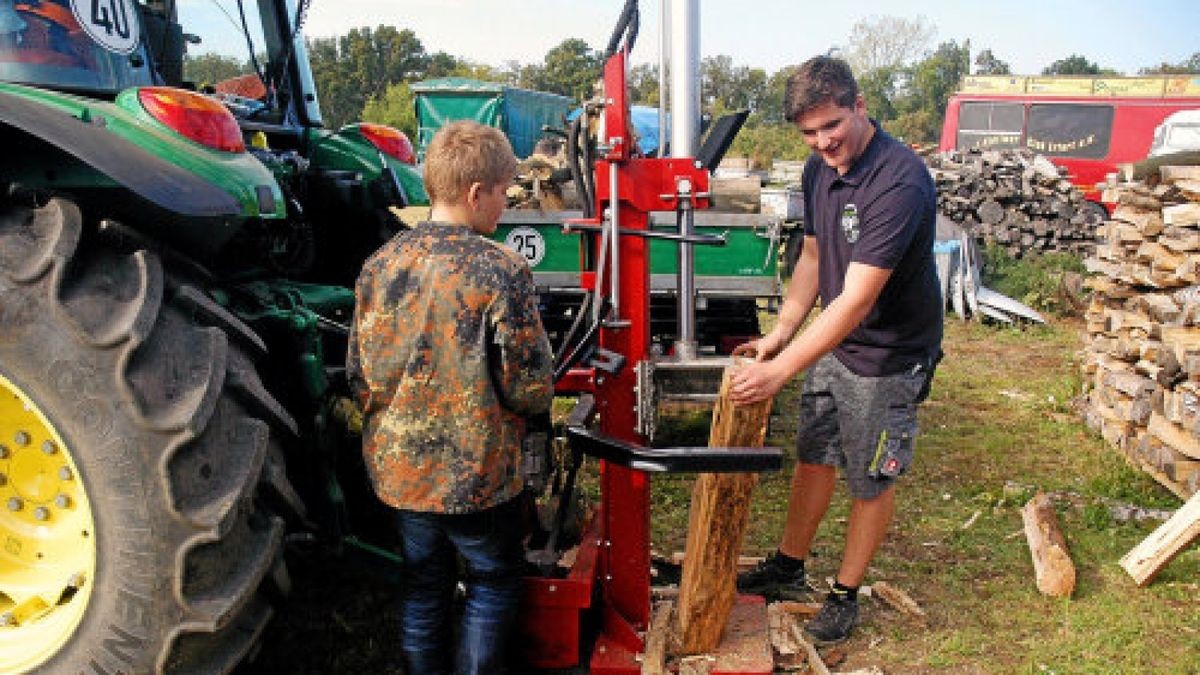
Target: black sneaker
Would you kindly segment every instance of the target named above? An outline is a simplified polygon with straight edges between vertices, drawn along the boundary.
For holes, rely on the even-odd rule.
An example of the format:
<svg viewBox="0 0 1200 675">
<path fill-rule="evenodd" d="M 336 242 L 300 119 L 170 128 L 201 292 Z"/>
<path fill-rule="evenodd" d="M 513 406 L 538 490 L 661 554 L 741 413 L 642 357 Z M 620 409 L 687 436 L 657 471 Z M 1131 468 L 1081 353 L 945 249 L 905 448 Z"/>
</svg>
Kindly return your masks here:
<svg viewBox="0 0 1200 675">
<path fill-rule="evenodd" d="M 806 578 L 803 564 L 789 563 L 789 560 L 776 551 L 770 554 L 753 569 L 738 575 L 735 583 L 739 592 L 762 595 L 769 601 L 784 599 L 793 600 L 803 600 L 811 589 Z"/>
<path fill-rule="evenodd" d="M 844 594 L 830 592 L 819 611 L 805 626 L 805 631 L 813 638 L 815 643 L 819 645 L 835 644 L 845 641 L 857 623 L 859 610 L 857 599 Z"/>
</svg>

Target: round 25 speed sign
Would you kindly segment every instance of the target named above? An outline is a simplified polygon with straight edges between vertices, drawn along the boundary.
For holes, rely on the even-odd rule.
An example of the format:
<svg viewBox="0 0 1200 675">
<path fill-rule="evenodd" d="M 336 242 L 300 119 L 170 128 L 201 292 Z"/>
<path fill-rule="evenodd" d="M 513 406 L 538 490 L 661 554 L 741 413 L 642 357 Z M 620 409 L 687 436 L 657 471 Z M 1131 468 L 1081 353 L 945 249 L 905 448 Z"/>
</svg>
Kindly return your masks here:
<svg viewBox="0 0 1200 675">
<path fill-rule="evenodd" d="M 526 258 L 530 268 L 536 267 L 542 260 L 546 252 L 546 242 L 540 232 L 533 228 L 523 226 L 512 229 L 505 238 L 505 244 Z"/>
<path fill-rule="evenodd" d="M 137 47 L 140 35 L 137 11 L 134 0 L 71 0 L 70 5 L 76 20 L 91 39 L 108 51 L 120 54 L 129 54 Z"/>
</svg>

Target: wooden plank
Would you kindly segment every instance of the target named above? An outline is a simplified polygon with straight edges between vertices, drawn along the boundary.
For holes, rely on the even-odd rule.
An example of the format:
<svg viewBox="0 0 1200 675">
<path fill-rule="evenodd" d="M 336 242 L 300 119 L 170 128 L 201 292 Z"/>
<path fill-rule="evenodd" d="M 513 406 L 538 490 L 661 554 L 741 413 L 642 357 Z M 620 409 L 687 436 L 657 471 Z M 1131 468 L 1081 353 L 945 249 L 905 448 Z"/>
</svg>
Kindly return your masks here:
<svg viewBox="0 0 1200 675">
<path fill-rule="evenodd" d="M 1143 237 L 1152 237 L 1162 232 L 1164 228 L 1163 212 L 1157 210 L 1145 210 L 1126 205 L 1120 205 L 1114 212 L 1112 216 L 1114 220 L 1132 224 Z"/>
<path fill-rule="evenodd" d="M 776 603 L 772 603 L 768 607 L 769 638 L 774 652 L 776 671 L 782 669 L 787 672 L 798 671 L 804 668 L 807 655 L 802 645 L 796 641 L 794 627 L 796 623 L 795 618 L 788 612 Z"/>
<path fill-rule="evenodd" d="M 1121 448 L 1123 455 L 1132 465 L 1146 473 L 1182 500 L 1188 500 L 1196 491 L 1170 478 L 1162 471 L 1153 465 L 1131 447 Z"/>
<path fill-rule="evenodd" d="M 820 655 L 816 649 L 804 636 L 798 624 L 793 621 L 792 628 L 795 638 L 801 645 L 807 655 L 810 672 L 816 675 L 831 675 L 831 673 Z"/>
<path fill-rule="evenodd" d="M 1200 535 L 1200 492 L 1189 499 L 1176 513 L 1121 559 L 1120 564 L 1133 578 L 1139 587 L 1147 585 L 1160 571 L 1167 564 L 1187 546 Z"/>
<path fill-rule="evenodd" d="M 757 473 L 705 473 L 698 476 L 693 490 L 678 607 L 678 642 L 682 654 L 691 655 L 713 651 L 718 644 L 735 599 L 736 565 Z M 715 406 L 710 438 L 710 447 L 761 447 L 764 442 L 772 399 L 747 406 L 734 406 L 729 399 L 730 381 L 734 366 L 725 370 L 718 399 Z"/>
<path fill-rule="evenodd" d="M 1022 509 L 1024 529 L 1030 548 L 1035 570 L 1037 588 L 1044 594 L 1053 597 L 1070 597 L 1075 587 L 1076 575 L 1074 564 L 1070 557 L 1051 502 L 1044 493 L 1038 492 Z"/>
<path fill-rule="evenodd" d="M 1158 169 L 1163 182 L 1170 183 L 1186 180 L 1200 180 L 1200 166 L 1163 166 Z"/>
<path fill-rule="evenodd" d="M 1178 252 L 1190 252 L 1200 250 L 1200 231 L 1190 228 L 1168 227 L 1164 231 L 1159 237 L 1157 241 L 1168 248 Z"/>
<path fill-rule="evenodd" d="M 1165 444 L 1179 452 L 1193 459 L 1200 459 L 1200 439 L 1185 429 L 1171 422 L 1164 416 L 1157 414 L 1151 414 L 1147 426 L 1148 431 Z"/>
<path fill-rule="evenodd" d="M 641 669 L 641 675 L 666 675 L 667 671 L 666 667 L 667 645 L 671 632 L 671 624 L 674 611 L 674 601 L 664 601 L 659 603 L 655 609 L 647 635 L 645 651 L 642 656 Z"/>
<path fill-rule="evenodd" d="M 878 597 L 891 607 L 905 614 L 924 619 L 926 614 L 919 604 L 915 602 L 907 592 L 900 588 L 883 581 L 872 584 L 872 594 Z"/>
<path fill-rule="evenodd" d="M 1167 206 L 1163 208 L 1162 213 L 1161 224 L 1166 225 L 1180 227 L 1194 227 L 1200 224 L 1200 204 L 1189 202 L 1189 203 Z"/>
</svg>

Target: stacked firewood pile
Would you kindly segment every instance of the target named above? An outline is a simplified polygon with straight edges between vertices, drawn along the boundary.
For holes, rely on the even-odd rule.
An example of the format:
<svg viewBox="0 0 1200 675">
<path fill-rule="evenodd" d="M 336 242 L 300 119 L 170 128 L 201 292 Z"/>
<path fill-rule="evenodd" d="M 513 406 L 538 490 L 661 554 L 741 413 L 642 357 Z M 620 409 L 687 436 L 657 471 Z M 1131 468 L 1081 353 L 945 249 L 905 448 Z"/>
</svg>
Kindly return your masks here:
<svg viewBox="0 0 1200 675">
<path fill-rule="evenodd" d="M 1086 282 L 1094 292 L 1086 315 L 1087 341 L 1083 369 L 1088 390 L 1084 414 L 1088 422 L 1111 444 L 1185 500 L 1200 489 L 1200 167 L 1164 166 L 1153 179 L 1154 187 L 1145 182 L 1123 184 L 1116 189 L 1119 206 L 1098 232 L 1102 240 L 1093 257 L 1084 261 L 1090 272 L 1098 273 Z"/>
<path fill-rule="evenodd" d="M 1064 252 L 1082 255 L 1090 254 L 1095 228 L 1103 221 L 1099 209 L 1089 208 L 1082 195 L 1053 163 L 1044 157 L 1025 150 L 982 151 L 970 150 L 929 155 L 926 160 L 937 187 L 940 211 L 959 223 L 979 241 L 1001 245 L 1015 258 L 1031 252 Z"/>
</svg>

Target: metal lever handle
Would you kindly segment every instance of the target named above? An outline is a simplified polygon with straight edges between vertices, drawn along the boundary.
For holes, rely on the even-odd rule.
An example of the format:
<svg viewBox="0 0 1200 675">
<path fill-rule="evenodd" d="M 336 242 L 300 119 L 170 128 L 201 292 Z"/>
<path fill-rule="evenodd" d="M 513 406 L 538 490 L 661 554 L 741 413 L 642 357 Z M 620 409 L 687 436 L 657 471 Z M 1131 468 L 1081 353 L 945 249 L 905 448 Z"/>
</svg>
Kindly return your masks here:
<svg viewBox="0 0 1200 675">
<path fill-rule="evenodd" d="M 725 235 L 707 235 L 703 234 L 683 235 L 667 232 L 661 232 L 650 230 L 637 230 L 621 229 L 619 233 L 624 236 L 637 236 L 650 239 L 661 239 L 696 245 L 724 246 L 728 243 Z M 592 233 L 599 233 L 603 230 L 602 226 L 573 223 L 563 224 L 563 233 L 570 233 L 574 231 Z"/>
<path fill-rule="evenodd" d="M 704 447 L 652 448 L 612 437 L 589 429 L 578 427 L 568 427 L 565 431 L 573 449 L 578 447 L 585 453 L 613 463 L 646 472 L 710 472 L 733 473 L 775 471 L 782 467 L 783 449 L 772 447 L 724 448 Z"/>
</svg>

